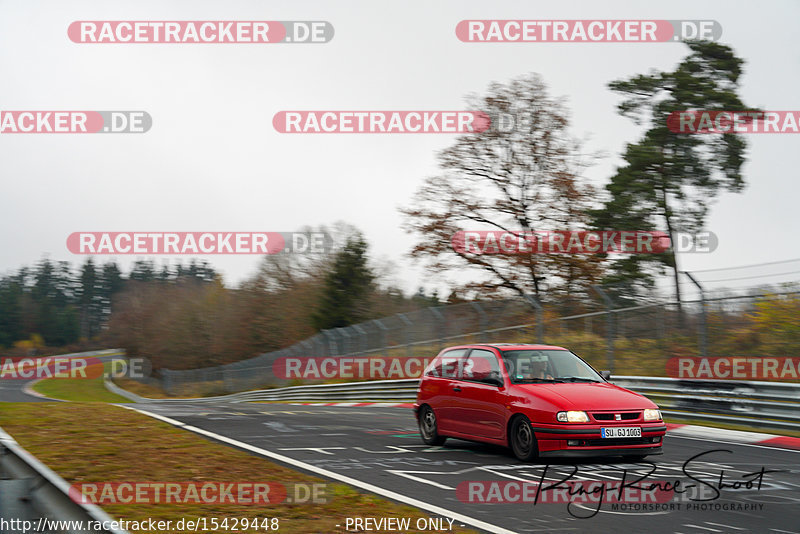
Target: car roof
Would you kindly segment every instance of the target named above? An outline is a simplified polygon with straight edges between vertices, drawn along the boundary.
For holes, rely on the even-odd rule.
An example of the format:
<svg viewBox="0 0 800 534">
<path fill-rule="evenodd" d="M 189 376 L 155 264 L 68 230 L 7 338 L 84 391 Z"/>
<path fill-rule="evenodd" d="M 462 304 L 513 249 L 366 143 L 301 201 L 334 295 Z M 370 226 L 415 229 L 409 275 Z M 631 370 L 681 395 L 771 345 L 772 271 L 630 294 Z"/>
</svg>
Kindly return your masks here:
<svg viewBox="0 0 800 534">
<path fill-rule="evenodd" d="M 504 343 L 479 343 L 477 344 L 471 344 L 448 347 L 445 350 L 456 348 L 466 348 L 487 347 L 491 347 L 500 350 L 569 350 L 563 347 L 537 344 L 526 344 Z"/>
</svg>

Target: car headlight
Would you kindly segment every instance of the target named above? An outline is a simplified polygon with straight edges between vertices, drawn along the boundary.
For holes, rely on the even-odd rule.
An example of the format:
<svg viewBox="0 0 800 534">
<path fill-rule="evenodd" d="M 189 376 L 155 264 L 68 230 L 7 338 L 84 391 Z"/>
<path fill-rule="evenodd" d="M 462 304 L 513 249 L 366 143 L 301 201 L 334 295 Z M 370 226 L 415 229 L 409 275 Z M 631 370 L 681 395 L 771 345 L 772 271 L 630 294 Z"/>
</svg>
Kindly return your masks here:
<svg viewBox="0 0 800 534">
<path fill-rule="evenodd" d="M 589 422 L 589 418 L 586 412 L 582 411 L 561 411 L 563 412 L 558 412 L 556 417 L 558 421 L 563 422 L 578 423 L 582 423 Z"/>
<path fill-rule="evenodd" d="M 659 409 L 644 409 L 644 421 L 654 421 L 662 419 L 661 413 Z"/>
</svg>

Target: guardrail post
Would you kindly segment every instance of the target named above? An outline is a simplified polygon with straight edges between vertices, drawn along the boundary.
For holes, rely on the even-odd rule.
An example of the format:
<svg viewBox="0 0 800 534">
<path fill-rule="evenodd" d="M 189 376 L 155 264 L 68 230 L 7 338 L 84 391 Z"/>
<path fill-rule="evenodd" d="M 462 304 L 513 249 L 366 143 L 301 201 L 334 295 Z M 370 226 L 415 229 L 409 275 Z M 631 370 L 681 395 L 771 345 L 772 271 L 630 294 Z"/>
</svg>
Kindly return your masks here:
<svg viewBox="0 0 800 534">
<path fill-rule="evenodd" d="M 543 312 L 543 308 L 541 304 L 537 298 L 531 295 L 525 294 L 524 297 L 528 304 L 534 308 L 536 316 L 536 323 L 537 343 L 543 344 L 544 331 Z"/>
<path fill-rule="evenodd" d="M 707 327 L 706 304 L 705 292 L 703 287 L 695 277 L 688 271 L 682 271 L 698 289 L 700 293 L 701 303 L 701 321 L 699 331 L 699 343 L 700 353 L 702 357 L 707 357 L 708 353 L 707 348 Z"/>
<path fill-rule="evenodd" d="M 605 304 L 606 308 L 606 312 L 607 326 L 606 330 L 607 344 L 607 365 L 612 374 L 614 373 L 614 341 L 615 333 L 614 329 L 615 319 L 613 310 L 614 308 L 613 302 L 606 292 L 599 285 L 592 285 L 591 288 L 601 297 Z"/>
</svg>

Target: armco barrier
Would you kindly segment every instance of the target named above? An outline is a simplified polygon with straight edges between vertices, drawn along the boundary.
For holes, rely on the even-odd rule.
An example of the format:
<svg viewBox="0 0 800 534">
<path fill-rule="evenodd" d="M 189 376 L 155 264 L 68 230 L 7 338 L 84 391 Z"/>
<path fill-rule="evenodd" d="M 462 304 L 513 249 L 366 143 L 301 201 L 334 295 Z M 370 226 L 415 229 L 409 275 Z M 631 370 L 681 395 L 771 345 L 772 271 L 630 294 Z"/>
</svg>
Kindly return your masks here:
<svg viewBox="0 0 800 534">
<path fill-rule="evenodd" d="M 664 414 L 678 418 L 739 424 L 754 428 L 769 428 L 800 431 L 800 384 L 756 381 L 708 380 L 692 380 L 652 377 L 619 376 L 611 378 L 613 383 L 648 396 L 659 405 Z"/>
<path fill-rule="evenodd" d="M 71 534 L 90 533 L 129 534 L 124 530 L 115 530 L 110 528 L 98 530 L 77 529 L 74 522 L 71 528 L 63 528 L 59 530 L 38 530 L 40 518 L 46 518 L 51 520 L 79 522 L 88 527 L 90 522 L 111 527 L 114 520 L 96 505 L 75 503 L 69 496 L 69 483 L 63 479 L 20 446 L 10 435 L 0 428 L 0 517 L 7 522 L 14 520 L 29 521 L 37 530 L 31 529 L 27 531 L 60 532 Z M 24 532 L 21 528 L 13 532 Z"/>
<path fill-rule="evenodd" d="M 800 384 L 757 381 L 689 380 L 656 377 L 626 376 L 613 376 L 611 382 L 647 396 L 657 403 L 665 415 L 676 418 L 703 421 L 713 421 L 744 425 L 750 428 L 769 428 L 789 430 L 800 430 Z M 174 399 L 166 402 L 259 402 L 282 401 L 311 402 L 343 401 L 366 402 L 414 402 L 419 379 L 403 379 L 299 386 L 243 392 L 224 396 L 195 399 Z M 146 399 L 138 397 L 131 400 L 142 402 L 165 402 L 160 399 Z"/>
</svg>

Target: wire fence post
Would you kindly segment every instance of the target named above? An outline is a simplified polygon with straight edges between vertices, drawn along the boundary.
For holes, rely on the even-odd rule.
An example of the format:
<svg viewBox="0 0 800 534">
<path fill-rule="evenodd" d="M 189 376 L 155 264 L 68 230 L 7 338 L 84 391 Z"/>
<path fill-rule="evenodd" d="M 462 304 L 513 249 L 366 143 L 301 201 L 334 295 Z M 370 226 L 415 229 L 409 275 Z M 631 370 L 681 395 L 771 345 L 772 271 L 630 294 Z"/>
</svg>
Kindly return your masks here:
<svg viewBox="0 0 800 534">
<path fill-rule="evenodd" d="M 358 334 L 360 340 L 358 352 L 363 353 L 367 351 L 367 332 L 359 324 L 355 324 L 351 326 Z"/>
<path fill-rule="evenodd" d="M 701 304 L 700 324 L 699 333 L 699 343 L 700 353 L 702 357 L 707 357 L 708 354 L 707 345 L 708 340 L 707 335 L 707 327 L 706 304 L 705 292 L 703 287 L 695 277 L 688 271 L 682 271 L 698 289 L 700 294 Z"/>
<path fill-rule="evenodd" d="M 372 322 L 377 325 L 380 333 L 380 340 L 379 347 L 385 347 L 388 345 L 387 340 L 387 333 L 388 328 L 383 324 L 381 320 L 375 318 Z"/>
<path fill-rule="evenodd" d="M 437 335 L 437 337 L 439 344 L 438 350 L 441 350 L 443 347 L 443 338 L 446 337 L 446 321 L 444 316 L 440 310 L 436 307 L 431 307 L 427 309 L 429 309 L 436 319 L 439 324 Z"/>
<path fill-rule="evenodd" d="M 528 303 L 530 305 L 534 308 L 536 316 L 536 331 L 537 343 L 541 344 L 544 343 L 544 331 L 543 308 L 537 297 L 526 294 L 523 296 Z"/>
<path fill-rule="evenodd" d="M 352 352 L 351 339 L 351 335 L 348 333 L 346 328 L 342 327 L 335 330 L 343 340 L 342 345 L 342 350 L 339 354 L 349 354 Z"/>
<path fill-rule="evenodd" d="M 317 334 L 314 339 L 314 343 L 317 348 L 314 352 L 316 356 L 323 356 L 325 353 L 325 345 L 324 338 L 321 334 Z"/>
<path fill-rule="evenodd" d="M 411 328 L 414 323 L 409 319 L 405 313 L 400 313 L 396 315 L 403 321 L 403 323 L 407 326 L 405 339 L 406 343 L 406 353 L 409 358 L 412 354 L 411 335 Z"/>
<path fill-rule="evenodd" d="M 333 330 L 323 330 L 322 332 L 324 336 L 328 341 L 328 356 L 333 356 L 338 354 L 338 347 L 335 339 L 334 338 L 334 334 Z"/>
<path fill-rule="evenodd" d="M 480 337 L 481 342 L 487 342 L 488 317 L 486 313 L 479 303 L 475 302 L 470 302 L 471 306 L 477 311 L 479 317 L 479 321 Z"/>
<path fill-rule="evenodd" d="M 606 292 L 599 285 L 592 285 L 591 288 L 600 296 L 604 303 L 606 308 L 606 316 L 607 324 L 606 328 L 607 346 L 607 365 L 612 376 L 614 372 L 614 341 L 615 333 L 614 329 L 615 319 L 613 310 L 614 308 L 613 302 Z"/>
</svg>

